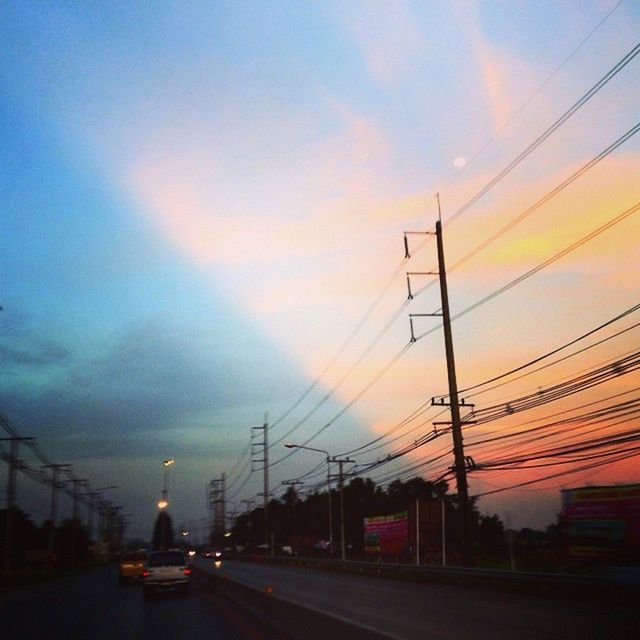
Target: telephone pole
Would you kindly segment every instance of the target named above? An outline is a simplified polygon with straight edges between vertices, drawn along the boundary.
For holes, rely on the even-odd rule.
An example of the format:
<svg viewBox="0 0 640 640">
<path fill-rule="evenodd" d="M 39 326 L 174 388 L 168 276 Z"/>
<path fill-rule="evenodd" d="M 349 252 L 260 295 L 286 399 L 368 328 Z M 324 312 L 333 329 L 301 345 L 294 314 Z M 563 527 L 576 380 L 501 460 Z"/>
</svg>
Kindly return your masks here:
<svg viewBox="0 0 640 640">
<path fill-rule="evenodd" d="M 212 538 L 216 538 L 216 544 L 222 544 L 223 539 L 226 528 L 226 475 L 223 473 L 220 478 L 215 478 L 210 481 L 210 503 L 212 510 Z M 213 539 L 209 541 L 213 544 Z"/>
<path fill-rule="evenodd" d="M 81 526 L 78 505 L 79 501 L 78 486 L 87 482 L 89 482 L 85 479 L 80 479 L 73 477 L 69 481 L 72 485 L 72 524 L 71 559 L 72 564 L 75 564 L 77 557 L 77 549 L 78 533 Z"/>
<path fill-rule="evenodd" d="M 450 406 L 451 422 L 433 422 L 434 426 L 439 425 L 450 425 L 453 439 L 454 461 L 453 469 L 455 473 L 459 503 L 463 561 L 468 566 L 475 565 L 471 527 L 471 510 L 466 473 L 468 461 L 472 464 L 471 458 L 465 457 L 462 434 L 462 425 L 471 423 L 474 421 L 462 421 L 460 415 L 460 407 L 473 407 L 463 401 L 459 402 L 457 384 L 446 275 L 439 194 L 436 194 L 439 214 L 435 232 L 427 231 L 404 232 L 405 258 L 410 258 L 407 234 L 436 235 L 438 259 L 438 272 L 407 272 L 408 300 L 413 299 L 410 279 L 410 275 L 438 275 L 441 297 L 441 312 L 425 314 L 410 314 L 411 342 L 415 342 L 413 317 L 435 316 L 442 317 L 447 367 L 449 394 L 449 404 L 442 399 L 438 403 L 434 397 L 431 405 Z"/>
<path fill-rule="evenodd" d="M 463 442 L 457 384 L 447 285 L 441 221 L 439 219 L 436 223 L 436 234 L 438 258 L 438 268 L 441 296 L 443 324 L 446 354 L 453 444 L 454 454 L 454 464 L 461 517 L 462 546 L 463 560 L 467 566 L 474 566 L 474 557 L 471 530 L 471 507 L 469 498 Z M 438 208 L 440 208 L 439 197 L 438 199 Z"/>
<path fill-rule="evenodd" d="M 52 472 L 52 478 L 51 482 L 52 490 L 51 495 L 50 518 L 51 523 L 55 528 L 57 515 L 57 492 L 60 487 L 58 479 L 59 471 L 72 468 L 70 464 L 50 464 L 48 465 L 44 465 L 44 468 L 51 468 Z"/>
<path fill-rule="evenodd" d="M 330 461 L 338 464 L 338 470 L 339 468 L 338 476 L 340 500 L 340 534 L 341 556 L 342 561 L 346 559 L 345 523 L 344 510 L 344 480 L 343 465 L 346 463 L 353 463 L 354 461 L 349 458 L 340 459 L 333 457 Z"/>
<path fill-rule="evenodd" d="M 265 413 L 265 420 L 263 425 L 258 427 L 252 427 L 251 434 L 252 470 L 263 468 L 263 492 L 260 494 L 263 498 L 264 518 L 265 540 L 267 548 L 271 548 L 270 540 L 269 521 L 268 507 L 269 497 L 269 464 L 268 441 L 268 417 Z M 262 454 L 262 458 L 258 458 L 259 454 Z"/>
<path fill-rule="evenodd" d="M 9 436 L 9 437 L 0 438 L 0 441 L 9 441 L 10 445 L 8 460 L 8 468 L 6 512 L 4 556 L 4 572 L 7 573 L 11 570 L 11 557 L 13 526 L 13 514 L 15 506 L 16 486 L 16 470 L 20 465 L 18 458 L 18 449 L 20 441 L 31 441 L 36 439 L 32 437 Z"/>
</svg>

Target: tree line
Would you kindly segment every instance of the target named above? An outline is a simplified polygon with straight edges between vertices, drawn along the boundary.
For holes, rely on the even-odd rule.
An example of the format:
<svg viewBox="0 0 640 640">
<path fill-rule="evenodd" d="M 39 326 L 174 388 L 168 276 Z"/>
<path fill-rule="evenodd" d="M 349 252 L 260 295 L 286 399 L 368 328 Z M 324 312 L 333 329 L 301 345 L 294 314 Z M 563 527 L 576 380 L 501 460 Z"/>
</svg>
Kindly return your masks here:
<svg viewBox="0 0 640 640">
<path fill-rule="evenodd" d="M 416 500 L 443 502 L 445 515 L 445 538 L 447 553 L 453 562 L 460 551 L 461 544 L 459 508 L 457 494 L 449 493 L 446 481 L 433 483 L 418 476 L 406 481 L 396 480 L 385 487 L 379 486 L 371 478 L 355 478 L 343 487 L 345 540 L 349 557 L 357 558 L 364 556 L 364 517 L 387 515 L 407 511 Z M 288 548 L 294 553 L 322 553 L 329 538 L 329 491 L 315 492 L 303 498 L 291 485 L 279 499 L 272 499 L 268 505 L 269 536 L 265 530 L 264 507 L 259 507 L 238 516 L 231 531 L 233 543 L 251 552 L 263 549 L 268 541 L 277 549 Z M 480 553 L 490 555 L 503 555 L 508 551 L 504 523 L 497 515 L 486 516 L 481 514 L 473 501 L 472 522 L 475 546 Z M 334 555 L 339 548 L 340 534 L 340 492 L 334 488 L 331 493 Z M 226 544 L 219 531 L 212 534 L 211 543 L 218 546 Z"/>
</svg>

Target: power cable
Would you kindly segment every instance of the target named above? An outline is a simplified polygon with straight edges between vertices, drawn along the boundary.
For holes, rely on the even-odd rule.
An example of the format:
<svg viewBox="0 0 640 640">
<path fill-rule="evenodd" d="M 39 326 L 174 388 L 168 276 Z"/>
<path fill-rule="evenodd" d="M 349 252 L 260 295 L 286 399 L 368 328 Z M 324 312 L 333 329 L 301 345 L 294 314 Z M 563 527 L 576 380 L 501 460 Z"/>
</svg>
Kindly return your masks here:
<svg viewBox="0 0 640 640">
<path fill-rule="evenodd" d="M 572 174 L 557 186 L 542 197 L 511 221 L 450 266 L 448 272 L 454 271 L 479 253 L 516 226 L 522 221 L 556 196 L 570 185 L 617 149 L 636 134 L 640 129 L 640 123 L 638 123 L 626 132 L 619 138 Z"/>
<path fill-rule="evenodd" d="M 523 151 L 472 197 L 459 208 L 446 220 L 445 224 L 449 224 L 459 217 L 477 202 L 547 139 L 585 104 L 613 78 L 629 64 L 640 52 L 640 43 L 634 47 L 621 59 L 577 101 L 567 110 L 550 126 L 524 149 Z"/>
<path fill-rule="evenodd" d="M 640 201 L 634 205 L 606 223 L 572 244 L 498 289 L 457 313 L 451 316 L 451 320 L 454 321 L 464 316 L 532 276 L 602 233 L 640 210 Z M 439 325 L 416 337 L 417 341 L 439 329 L 443 325 Z"/>
<path fill-rule="evenodd" d="M 509 118 L 505 123 L 500 126 L 485 144 L 468 159 L 466 163 L 449 181 L 445 186 L 445 189 L 458 179 L 461 174 L 471 166 L 474 162 L 499 136 L 526 108 L 544 89 L 550 82 L 561 70 L 578 52 L 596 32 L 622 4 L 625 0 L 620 0 L 595 26 L 577 46 L 563 60 L 553 71 L 534 91 Z"/>
<path fill-rule="evenodd" d="M 330 427 L 349 410 L 394 366 L 412 345 L 411 341 L 405 345 L 400 351 L 383 366 L 373 378 L 331 419 L 312 435 L 303 442 L 301 447 L 305 447 L 309 444 Z M 297 448 L 268 465 L 272 467 L 279 464 L 293 455 L 301 449 Z"/>
<path fill-rule="evenodd" d="M 322 371 L 307 388 L 303 393 L 270 427 L 274 428 L 294 411 L 315 388 L 326 374 L 334 365 L 339 358 L 346 349 L 377 307 L 386 294 L 395 279 L 401 272 L 408 259 L 403 258 L 385 284 L 380 292 L 365 312 L 354 328 L 343 342 Z"/>
</svg>

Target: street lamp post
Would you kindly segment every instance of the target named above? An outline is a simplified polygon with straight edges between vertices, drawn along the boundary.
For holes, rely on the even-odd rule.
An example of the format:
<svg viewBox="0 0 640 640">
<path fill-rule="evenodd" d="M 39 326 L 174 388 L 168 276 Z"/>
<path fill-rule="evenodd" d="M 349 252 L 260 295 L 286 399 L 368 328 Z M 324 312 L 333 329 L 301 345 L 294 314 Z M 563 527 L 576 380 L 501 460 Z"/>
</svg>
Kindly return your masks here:
<svg viewBox="0 0 640 640">
<path fill-rule="evenodd" d="M 162 511 L 168 507 L 168 483 L 169 467 L 176 461 L 173 459 L 166 459 L 163 462 L 164 470 L 162 496 L 161 500 L 157 503 L 158 509 Z M 166 516 L 162 518 L 161 532 L 160 534 L 161 542 L 162 547 L 167 544 L 166 535 Z"/>
<path fill-rule="evenodd" d="M 165 509 L 168 505 L 168 483 L 169 467 L 174 464 L 175 460 L 173 459 L 166 459 L 163 461 L 164 471 L 162 495 L 161 500 L 157 504 L 158 508 L 161 510 Z"/>
<path fill-rule="evenodd" d="M 330 469 L 330 454 L 326 450 L 288 443 L 284 445 L 287 448 L 295 448 L 324 453 L 326 457 L 327 469 L 328 502 L 329 508 L 329 547 L 330 555 L 333 555 L 333 535 L 332 512 L 331 482 Z"/>
</svg>

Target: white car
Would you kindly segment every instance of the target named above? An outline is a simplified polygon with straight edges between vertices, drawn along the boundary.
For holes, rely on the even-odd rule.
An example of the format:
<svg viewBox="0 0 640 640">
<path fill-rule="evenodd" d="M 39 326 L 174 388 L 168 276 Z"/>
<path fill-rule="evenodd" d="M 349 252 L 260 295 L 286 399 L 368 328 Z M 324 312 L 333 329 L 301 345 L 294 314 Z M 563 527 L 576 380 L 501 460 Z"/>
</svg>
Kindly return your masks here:
<svg viewBox="0 0 640 640">
<path fill-rule="evenodd" d="M 142 574 L 144 595 L 150 595 L 152 591 L 166 590 L 177 590 L 183 593 L 188 593 L 191 571 L 183 552 L 178 550 L 152 552 Z"/>
</svg>

